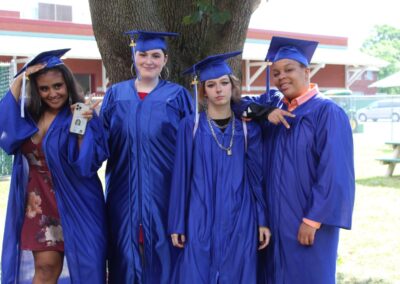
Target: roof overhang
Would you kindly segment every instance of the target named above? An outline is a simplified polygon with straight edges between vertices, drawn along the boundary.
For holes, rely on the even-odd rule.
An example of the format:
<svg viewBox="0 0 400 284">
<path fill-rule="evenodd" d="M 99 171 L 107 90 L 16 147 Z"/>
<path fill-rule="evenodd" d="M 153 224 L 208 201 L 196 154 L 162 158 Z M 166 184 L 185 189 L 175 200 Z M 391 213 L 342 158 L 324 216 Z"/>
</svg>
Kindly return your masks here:
<svg viewBox="0 0 400 284">
<path fill-rule="evenodd" d="M 311 63 L 314 64 L 330 64 L 335 65 L 358 66 L 365 66 L 369 69 L 380 68 L 389 65 L 386 61 L 379 59 L 363 53 L 357 50 L 351 50 L 345 47 L 337 47 L 325 45 L 318 46 Z M 245 60 L 260 61 L 264 61 L 266 55 L 269 47 L 269 41 L 263 41 L 248 39 L 245 43 L 242 58 Z"/>
<path fill-rule="evenodd" d="M 400 87 L 400 72 L 397 72 L 385 78 L 375 82 L 367 87 L 371 88 L 376 87 L 381 88 L 396 87 Z"/>
<path fill-rule="evenodd" d="M 48 50 L 67 48 L 72 48 L 63 58 L 86 59 L 101 59 L 101 57 L 94 36 L 71 36 L 59 37 L 62 35 L 53 36 L 49 34 L 29 34 L 19 33 L 7 34 L 4 32 L 0 32 L 0 54 L 2 56 L 24 56 L 31 57 L 38 54 L 43 51 Z"/>
</svg>

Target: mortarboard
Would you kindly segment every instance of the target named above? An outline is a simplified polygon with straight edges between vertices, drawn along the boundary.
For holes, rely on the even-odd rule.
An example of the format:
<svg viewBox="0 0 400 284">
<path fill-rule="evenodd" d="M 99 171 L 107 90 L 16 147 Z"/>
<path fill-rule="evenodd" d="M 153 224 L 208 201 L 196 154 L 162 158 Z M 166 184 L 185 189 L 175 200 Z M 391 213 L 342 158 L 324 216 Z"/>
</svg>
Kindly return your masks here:
<svg viewBox="0 0 400 284">
<path fill-rule="evenodd" d="M 64 64 L 62 60 L 60 59 L 64 54 L 70 50 L 70 48 L 65 49 L 53 50 L 43 52 L 39 54 L 34 57 L 21 68 L 14 77 L 15 78 L 23 72 L 23 77 L 21 91 L 21 117 L 25 117 L 25 110 L 24 110 L 26 95 L 26 79 L 25 72 L 28 67 L 38 64 L 45 64 L 45 68 L 50 68 L 59 65 Z"/>
<path fill-rule="evenodd" d="M 224 75 L 232 74 L 232 71 L 226 60 L 242 53 L 242 51 L 236 51 L 228 53 L 209 56 L 206 58 L 200 61 L 184 71 L 183 74 L 191 74 L 199 77 L 201 82 L 212 79 L 218 78 Z"/>
<path fill-rule="evenodd" d="M 71 49 L 69 48 L 65 49 L 53 50 L 43 52 L 39 54 L 34 57 L 21 68 L 14 77 L 15 78 L 23 72 L 30 66 L 32 66 L 36 64 L 46 64 L 45 68 L 49 68 L 53 67 L 57 65 L 63 64 L 63 62 L 60 58 L 67 52 Z"/>
<path fill-rule="evenodd" d="M 196 132 L 198 125 L 199 118 L 198 107 L 197 76 L 199 76 L 201 82 L 209 80 L 218 78 L 224 75 L 232 74 L 232 70 L 228 64 L 225 60 L 236 56 L 242 53 L 242 50 L 233 52 L 215 55 L 209 56 L 202 60 L 198 62 L 183 72 L 184 75 L 189 74 L 195 76 L 192 82 L 195 98 L 195 124 L 193 134 Z"/>
<path fill-rule="evenodd" d="M 270 87 L 269 73 L 270 71 L 270 64 L 271 64 L 282 59 L 289 59 L 294 60 L 308 67 L 311 61 L 311 59 L 317 47 L 318 43 L 317 41 L 312 41 L 296 39 L 292 38 L 278 37 L 274 36 L 271 40 L 269 48 L 266 56 L 265 61 L 267 61 L 266 80 L 266 91 L 268 94 Z"/>
<path fill-rule="evenodd" d="M 143 52 L 149 50 L 157 49 L 161 49 L 165 50 L 167 49 L 167 45 L 165 37 L 174 37 L 179 35 L 177 33 L 165 32 L 152 32 L 137 30 L 133 30 L 124 33 L 129 35 L 132 41 L 131 46 L 134 45 L 135 49 L 133 49 L 133 55 L 135 51 L 141 51 Z"/>
<path fill-rule="evenodd" d="M 275 62 L 282 59 L 291 59 L 299 62 L 305 65 L 305 66 L 309 66 L 312 57 L 317 47 L 318 43 L 317 41 L 312 41 L 281 37 L 272 37 L 272 38 L 265 61 Z"/>
</svg>

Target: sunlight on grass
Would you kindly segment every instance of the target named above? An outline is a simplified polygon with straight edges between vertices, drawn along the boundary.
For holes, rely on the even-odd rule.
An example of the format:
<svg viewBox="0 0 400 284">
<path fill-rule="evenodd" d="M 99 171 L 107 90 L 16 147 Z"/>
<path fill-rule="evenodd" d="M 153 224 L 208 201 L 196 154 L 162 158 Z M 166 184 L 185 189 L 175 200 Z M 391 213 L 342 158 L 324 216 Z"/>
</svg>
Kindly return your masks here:
<svg viewBox="0 0 400 284">
<path fill-rule="evenodd" d="M 391 188 L 400 189 L 400 176 L 394 176 L 390 177 L 377 177 L 365 178 L 356 180 L 356 184 L 372 187 L 384 187 Z"/>
</svg>

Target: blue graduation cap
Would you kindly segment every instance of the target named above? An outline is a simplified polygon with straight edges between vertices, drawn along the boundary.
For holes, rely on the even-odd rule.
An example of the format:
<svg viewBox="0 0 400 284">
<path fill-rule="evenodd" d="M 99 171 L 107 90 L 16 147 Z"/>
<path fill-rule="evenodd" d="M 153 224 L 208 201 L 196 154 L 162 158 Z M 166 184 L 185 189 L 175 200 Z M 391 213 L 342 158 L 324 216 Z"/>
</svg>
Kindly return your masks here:
<svg viewBox="0 0 400 284">
<path fill-rule="evenodd" d="M 193 134 L 194 135 L 197 129 L 199 121 L 198 104 L 198 97 L 197 86 L 198 82 L 196 77 L 199 76 L 201 82 L 209 80 L 218 78 L 224 75 L 232 74 L 232 70 L 228 64 L 225 60 L 236 56 L 242 53 L 242 51 L 236 51 L 234 52 L 221 54 L 209 56 L 193 65 L 193 66 L 187 69 L 183 73 L 184 75 L 189 74 L 195 76 L 192 82 L 195 99 L 195 124 Z"/>
<path fill-rule="evenodd" d="M 269 49 L 265 61 L 275 62 L 282 59 L 289 59 L 294 60 L 301 63 L 306 66 L 309 66 L 312 57 L 317 47 L 318 43 L 317 41 L 312 41 L 281 37 L 272 37 Z"/>
<path fill-rule="evenodd" d="M 17 73 L 14 77 L 15 78 L 21 74 L 23 72 L 30 66 L 32 66 L 36 64 L 46 64 L 45 68 L 49 68 L 62 64 L 64 64 L 62 60 L 60 59 L 64 54 L 70 50 L 70 48 L 65 49 L 53 50 L 43 52 L 37 55 L 24 65 Z"/>
<path fill-rule="evenodd" d="M 167 50 L 167 45 L 165 37 L 174 37 L 178 36 L 178 33 L 166 32 L 152 32 L 137 30 L 133 30 L 124 33 L 129 35 L 131 39 L 132 52 L 133 56 L 136 50 L 144 52 L 148 50 L 160 49 Z"/>
<path fill-rule="evenodd" d="M 242 50 L 233 52 L 215 55 L 210 56 L 200 61 L 184 71 L 183 74 L 191 74 L 195 76 L 199 76 L 201 82 L 212 79 L 218 78 L 224 75 L 232 74 L 232 70 L 228 64 L 225 60 L 236 56 L 242 53 Z"/>
<path fill-rule="evenodd" d="M 266 80 L 266 92 L 268 93 L 270 89 L 270 68 L 270 64 L 271 64 L 282 59 L 289 59 L 294 60 L 308 67 L 310 65 L 311 59 L 317 47 L 318 43 L 317 41 L 313 41 L 303 40 L 293 38 L 277 37 L 272 37 L 265 61 L 267 61 Z"/>
</svg>

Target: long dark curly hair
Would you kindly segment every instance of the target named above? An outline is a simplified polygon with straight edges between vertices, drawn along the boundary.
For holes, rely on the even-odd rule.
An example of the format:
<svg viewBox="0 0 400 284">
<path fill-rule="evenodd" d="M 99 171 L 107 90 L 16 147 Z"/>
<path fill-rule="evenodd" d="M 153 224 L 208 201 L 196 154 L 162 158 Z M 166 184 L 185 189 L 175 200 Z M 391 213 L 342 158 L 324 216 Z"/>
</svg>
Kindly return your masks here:
<svg viewBox="0 0 400 284">
<path fill-rule="evenodd" d="M 68 94 L 68 99 L 65 104 L 68 105 L 74 104 L 78 102 L 84 102 L 84 98 L 81 87 L 77 82 L 71 71 L 68 67 L 63 64 L 49 68 L 45 68 L 29 76 L 28 95 L 27 106 L 27 110 L 30 115 L 35 122 L 38 122 L 40 118 L 46 110 L 48 108 L 47 104 L 42 101 L 39 92 L 37 84 L 37 80 L 38 76 L 45 74 L 50 71 L 57 71 L 61 73 L 65 81 Z"/>
</svg>

